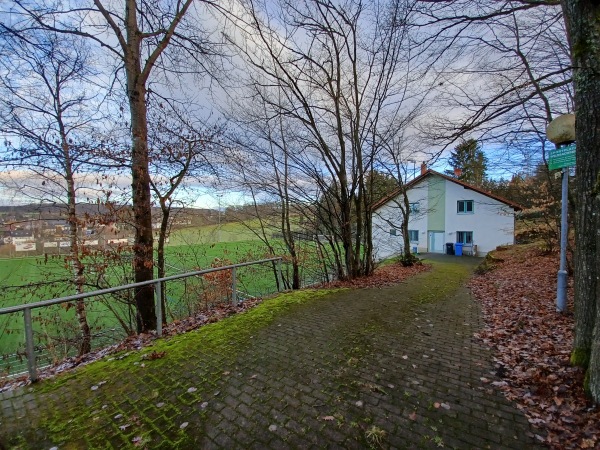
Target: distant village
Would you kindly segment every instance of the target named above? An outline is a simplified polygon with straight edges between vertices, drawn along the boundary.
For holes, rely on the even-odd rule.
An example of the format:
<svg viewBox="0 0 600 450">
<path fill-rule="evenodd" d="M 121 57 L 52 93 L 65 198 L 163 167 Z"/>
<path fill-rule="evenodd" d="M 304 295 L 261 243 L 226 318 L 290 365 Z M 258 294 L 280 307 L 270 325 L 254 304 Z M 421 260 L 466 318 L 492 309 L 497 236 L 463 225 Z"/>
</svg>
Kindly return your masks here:
<svg viewBox="0 0 600 450">
<path fill-rule="evenodd" d="M 46 208 L 42 209 L 38 206 L 21 206 L 17 207 L 0 207 L 0 257 L 18 257 L 48 254 L 67 254 L 70 250 L 70 224 L 64 217 L 64 211 L 57 208 Z M 78 241 L 80 245 L 95 248 L 104 248 L 108 246 L 123 246 L 132 245 L 134 241 L 134 233 L 133 229 L 126 220 L 89 220 L 81 219 Z M 170 225 L 171 229 L 199 226 L 218 222 L 219 212 L 211 209 L 188 209 L 176 211 Z M 153 229 L 156 236 L 160 228 L 160 214 L 157 210 L 153 224 Z M 96 217 L 88 213 L 81 217 Z"/>
</svg>

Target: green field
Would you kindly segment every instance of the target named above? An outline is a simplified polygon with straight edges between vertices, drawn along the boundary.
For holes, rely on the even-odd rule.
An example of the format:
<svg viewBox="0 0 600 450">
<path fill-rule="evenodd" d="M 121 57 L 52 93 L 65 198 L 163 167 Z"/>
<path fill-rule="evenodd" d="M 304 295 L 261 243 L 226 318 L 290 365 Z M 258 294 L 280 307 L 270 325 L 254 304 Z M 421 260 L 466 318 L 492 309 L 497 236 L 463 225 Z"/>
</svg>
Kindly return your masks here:
<svg viewBox="0 0 600 450">
<path fill-rule="evenodd" d="M 209 227 L 180 230 L 172 234 L 165 256 L 167 276 L 209 268 L 217 261 L 216 265 L 226 265 L 239 262 L 257 260 L 271 257 L 263 243 L 250 232 L 247 226 L 239 224 L 226 224 L 219 228 Z M 68 295 L 75 293 L 70 280 L 70 270 L 62 257 L 40 257 L 0 260 L 0 277 L 4 288 L 0 303 L 0 308 Z M 166 314 L 169 321 L 193 314 L 227 295 L 231 280 L 229 275 L 203 278 L 197 277 L 168 282 L 166 286 Z M 58 359 L 66 353 L 73 353 L 75 347 L 73 337 L 78 334 L 74 309 L 59 305 L 34 310 L 33 315 L 36 341 L 49 353 L 49 359 Z M 131 292 L 126 292 L 121 302 L 113 296 L 86 302 L 89 322 L 93 333 L 98 335 L 95 344 L 96 348 L 121 339 L 126 335 L 123 324 L 134 327 L 134 310 L 126 303 L 131 301 Z M 277 288 L 272 264 L 237 268 L 237 290 L 244 294 L 261 296 L 275 292 Z M 22 312 L 8 315 L 0 316 L 0 356 L 23 350 L 23 323 Z M 106 283 L 112 286 L 131 282 L 129 264 L 107 268 Z M 312 243 L 306 243 L 307 251 L 314 255 Z M 88 272 L 87 276 L 93 279 L 97 275 Z M 214 242 L 220 238 L 225 242 Z"/>
<path fill-rule="evenodd" d="M 254 220 L 241 223 L 235 222 L 218 225 L 209 225 L 202 227 L 186 228 L 174 230 L 171 234 L 168 246 L 194 245 L 199 244 L 210 244 L 218 242 L 232 242 L 257 240 L 257 235 L 251 230 L 255 230 L 259 228 L 258 220 Z"/>
</svg>

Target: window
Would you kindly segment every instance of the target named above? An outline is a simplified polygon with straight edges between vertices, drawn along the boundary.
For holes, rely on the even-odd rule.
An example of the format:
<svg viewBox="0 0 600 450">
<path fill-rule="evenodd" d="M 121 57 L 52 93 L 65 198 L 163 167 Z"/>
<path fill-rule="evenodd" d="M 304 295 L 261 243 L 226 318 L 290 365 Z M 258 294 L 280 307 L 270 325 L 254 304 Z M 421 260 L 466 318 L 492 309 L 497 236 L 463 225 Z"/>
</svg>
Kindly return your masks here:
<svg viewBox="0 0 600 450">
<path fill-rule="evenodd" d="M 474 201 L 472 200 L 459 200 L 457 203 L 457 213 L 460 214 L 472 214 L 474 211 Z"/>
<path fill-rule="evenodd" d="M 419 238 L 419 234 L 418 230 L 409 230 L 409 241 L 412 242 L 418 242 Z"/>
<path fill-rule="evenodd" d="M 456 242 L 459 243 L 468 244 L 472 244 L 473 242 L 473 232 L 471 231 L 458 231 L 457 233 L 457 237 Z"/>
<path fill-rule="evenodd" d="M 391 229 L 390 230 L 390 236 L 397 236 L 397 230 L 393 228 Z"/>
<path fill-rule="evenodd" d="M 410 213 L 419 213 L 419 202 L 415 202 L 413 203 L 409 203 L 409 209 Z"/>
</svg>

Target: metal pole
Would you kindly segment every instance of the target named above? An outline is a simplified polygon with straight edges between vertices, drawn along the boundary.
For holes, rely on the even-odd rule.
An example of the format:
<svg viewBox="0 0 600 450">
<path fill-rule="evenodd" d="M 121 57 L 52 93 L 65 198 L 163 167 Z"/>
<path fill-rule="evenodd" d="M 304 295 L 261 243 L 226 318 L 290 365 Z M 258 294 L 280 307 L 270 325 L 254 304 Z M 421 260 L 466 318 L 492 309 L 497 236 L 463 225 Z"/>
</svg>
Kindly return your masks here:
<svg viewBox="0 0 600 450">
<path fill-rule="evenodd" d="M 27 363 L 30 380 L 35 383 L 38 379 L 36 364 L 36 360 L 33 337 L 33 333 L 31 311 L 30 307 L 23 310 L 24 314 L 25 331 L 26 347 Z"/>
<path fill-rule="evenodd" d="M 277 284 L 278 292 L 279 292 L 283 290 L 282 286 L 283 284 L 282 271 L 282 259 L 280 258 L 277 262 L 277 275 L 278 279 Z"/>
<path fill-rule="evenodd" d="M 566 312 L 567 306 L 567 282 L 566 259 L 568 232 L 568 224 L 567 220 L 568 212 L 568 182 L 569 176 L 568 167 L 562 170 L 561 220 L 560 256 L 560 262 L 557 280 L 557 291 L 556 308 L 558 312 Z"/>
<path fill-rule="evenodd" d="M 220 242 L 221 232 L 220 234 L 221 222 L 221 202 L 222 194 L 217 194 L 218 200 L 218 218 L 217 237 L 217 242 Z"/>
<path fill-rule="evenodd" d="M 235 307 L 237 303 L 237 284 L 236 273 L 236 269 L 234 266 L 232 269 L 232 303 Z"/>
<path fill-rule="evenodd" d="M 157 322 L 157 336 L 162 336 L 162 324 L 163 320 L 162 301 L 162 282 L 158 280 L 155 285 L 156 293 L 156 300 Z"/>
</svg>

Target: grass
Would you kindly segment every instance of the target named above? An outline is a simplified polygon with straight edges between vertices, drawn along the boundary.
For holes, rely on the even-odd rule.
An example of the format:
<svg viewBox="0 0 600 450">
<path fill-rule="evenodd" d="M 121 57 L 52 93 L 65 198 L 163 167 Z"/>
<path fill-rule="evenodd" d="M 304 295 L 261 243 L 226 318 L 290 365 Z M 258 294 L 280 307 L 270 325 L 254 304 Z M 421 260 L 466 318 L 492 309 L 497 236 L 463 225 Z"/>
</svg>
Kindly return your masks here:
<svg viewBox="0 0 600 450">
<path fill-rule="evenodd" d="M 193 227 L 174 230 L 171 234 L 168 246 L 194 245 L 199 244 L 211 244 L 219 242 L 228 242 L 249 241 L 258 239 L 253 230 L 259 229 L 259 225 L 258 220 L 252 220 L 241 223 L 239 222 L 231 222 L 218 225 L 209 225 L 201 227 Z"/>
<path fill-rule="evenodd" d="M 74 294 L 70 280 L 70 269 L 66 267 L 62 257 L 45 258 L 41 256 L 17 259 L 4 259 L 0 261 L 0 279 L 4 288 L 4 293 L 0 302 L 0 307 L 6 307 Z M 167 271 L 168 275 L 196 270 L 210 267 L 215 258 L 225 259 L 232 263 L 248 260 L 260 259 L 266 256 L 258 241 L 233 241 L 214 244 L 200 244 L 176 247 L 172 246 L 166 249 Z M 34 327 L 37 344 L 45 345 L 50 335 L 56 337 L 55 341 L 59 342 L 78 333 L 74 308 L 68 309 L 58 306 L 33 310 Z M 238 269 L 238 288 L 253 295 L 275 292 L 275 281 L 270 267 L 250 268 Z M 0 354 L 9 354 L 24 346 L 23 322 L 22 313 L 15 313 L 5 316 L 0 316 Z M 125 336 L 124 331 L 104 302 L 97 300 L 86 301 L 89 322 L 93 333 L 115 328 L 115 339 L 121 339 Z M 184 282 L 175 281 L 167 284 L 168 300 L 181 299 L 185 290 Z M 131 322 L 126 307 L 117 304 L 109 297 L 104 298 L 125 318 L 127 322 Z M 115 274 L 106 276 L 111 285 L 120 285 L 123 281 Z M 175 310 L 191 310 L 180 305 L 171 307 L 171 313 Z M 53 350 L 57 355 L 65 353 L 59 344 Z M 194 292 L 200 292 L 198 287 Z"/>
<path fill-rule="evenodd" d="M 268 258 L 272 256 L 263 244 L 251 230 L 259 227 L 255 220 L 244 223 L 228 223 L 220 225 L 181 229 L 173 232 L 169 244 L 166 248 L 166 276 L 208 268 L 218 259 L 222 265 Z M 65 264 L 64 255 L 7 259 L 0 259 L 0 279 L 5 289 L 0 304 L 0 308 L 70 295 L 74 293 L 71 281 L 71 268 Z M 64 305 L 33 310 L 36 345 L 47 350 L 50 360 L 61 359 L 66 354 L 73 354 L 76 348 L 76 338 L 79 334 L 74 308 Z M 86 301 L 88 319 L 93 335 L 104 333 L 103 337 L 93 340 L 93 348 L 98 348 L 122 339 L 127 333 L 110 309 L 115 310 L 123 322 L 134 328 L 134 314 L 126 303 L 117 303 L 114 297 L 107 296 L 102 299 L 91 299 Z M 193 314 L 213 303 L 214 297 L 224 298 L 218 291 L 213 295 L 205 288 L 214 281 L 195 277 L 184 280 L 171 281 L 166 284 L 166 313 L 169 321 Z M 263 296 L 277 291 L 272 264 L 258 266 L 240 268 L 236 270 L 238 290 L 251 296 Z M 24 349 L 23 313 L 15 313 L 0 317 L 0 355 L 12 354 Z M 297 246 L 305 248 L 301 253 L 304 258 L 302 262 L 304 283 L 320 281 L 311 277 L 321 269 L 316 262 L 315 246 L 313 242 L 299 242 Z M 116 264 L 105 277 L 109 285 L 115 286 L 132 282 L 129 269 L 121 270 Z M 285 250 L 281 241 L 273 240 L 276 254 L 285 255 Z M 220 293 L 226 291 L 225 279 Z M 288 270 L 285 263 L 282 269 Z"/>
<path fill-rule="evenodd" d="M 270 326 L 273 342 L 280 338 L 278 324 L 287 322 L 281 318 L 301 308 L 322 308 L 327 296 L 339 290 L 303 290 L 276 296 L 246 312 L 182 335 L 156 340 L 151 347 L 110 356 L 69 373 L 33 386 L 31 396 L 42 407 L 27 417 L 31 419 L 25 425 L 14 420 L 16 428 L 6 445 L 22 448 L 44 443 L 40 448 L 135 448 L 134 439 L 140 439 L 150 448 L 160 443 L 161 448 L 197 448 L 194 438 L 204 434 L 208 411 L 214 416 L 220 398 L 218 394 L 230 380 L 239 389 L 238 380 L 251 380 L 253 372 L 242 357 L 248 348 L 257 344 L 253 338 Z M 420 274 L 402 288 L 402 295 L 418 303 L 438 301 L 458 287 L 471 271 L 464 264 L 434 261 L 434 271 Z M 366 313 L 336 327 L 328 342 L 340 339 L 340 363 L 346 371 L 345 363 L 351 357 L 360 362 L 370 354 L 368 335 L 377 335 L 384 325 Z M 360 431 L 360 440 L 373 447 L 383 447 L 387 438 L 386 431 L 366 417 L 363 424 L 347 425 Z M 382 393 L 378 384 L 358 384 L 356 389 Z M 358 381 L 355 374 L 343 372 L 334 381 Z M 289 369 L 286 356 L 275 354 L 272 358 L 281 358 L 283 372 Z M 390 299 L 398 300 L 396 292 L 384 292 Z M 335 414 L 339 426 L 344 425 L 344 416 Z M 183 432 L 181 426 L 189 420 L 190 432 Z M 284 331 L 293 341 L 295 333 L 292 329 Z M 431 291 L 432 296 L 422 296 L 423 291 Z M 201 405 L 206 402 L 210 405 L 205 411 Z M 378 296 L 375 301 L 387 303 Z M 386 325 L 397 329 L 396 323 Z M 281 348 L 274 343 L 273 350 Z"/>
<path fill-rule="evenodd" d="M 166 250 L 167 275 L 171 275 L 209 268 L 216 259 L 222 260 L 222 265 L 271 257 L 262 243 L 257 240 L 239 240 L 247 229 L 243 224 L 223 224 L 221 231 L 236 234 L 238 241 L 202 243 L 201 239 L 191 240 L 191 236 L 209 236 L 215 227 L 204 227 L 200 229 L 188 229 L 185 236 L 179 235 Z M 65 266 L 63 257 L 39 257 L 0 260 L 0 278 L 5 288 L 0 307 L 4 307 L 59 297 L 71 294 L 70 269 Z M 59 358 L 67 351 L 61 343 L 78 334 L 74 310 L 57 306 L 50 308 L 34 310 L 34 327 L 38 345 L 47 346 L 52 335 L 57 346 L 50 348 L 50 358 Z M 205 281 L 195 278 L 184 281 L 174 281 L 167 283 L 167 318 L 171 320 L 187 316 L 207 306 L 207 299 L 203 296 Z M 133 318 L 126 306 L 120 306 L 109 296 L 103 301 L 91 300 L 87 301 L 88 320 L 94 334 L 113 329 L 107 338 L 95 343 L 97 347 L 125 337 L 125 332 L 108 307 L 115 307 L 125 322 L 133 326 Z M 252 296 L 263 296 L 277 291 L 272 265 L 262 265 L 237 269 L 237 289 Z M 24 347 L 23 321 L 21 312 L 0 317 L 0 354 L 11 354 Z M 107 275 L 110 285 L 119 285 L 132 280 L 123 281 L 122 274 Z M 188 245 L 172 245 L 181 241 L 188 240 Z M 52 285 L 41 283 L 56 280 Z M 306 250 L 310 253 L 312 247 L 308 245 Z M 275 240 L 274 245 L 282 245 Z"/>
<path fill-rule="evenodd" d="M 365 434 L 366 438 L 370 445 L 374 447 L 378 447 L 382 446 L 386 433 L 384 430 L 374 425 L 367 430 Z"/>
</svg>

